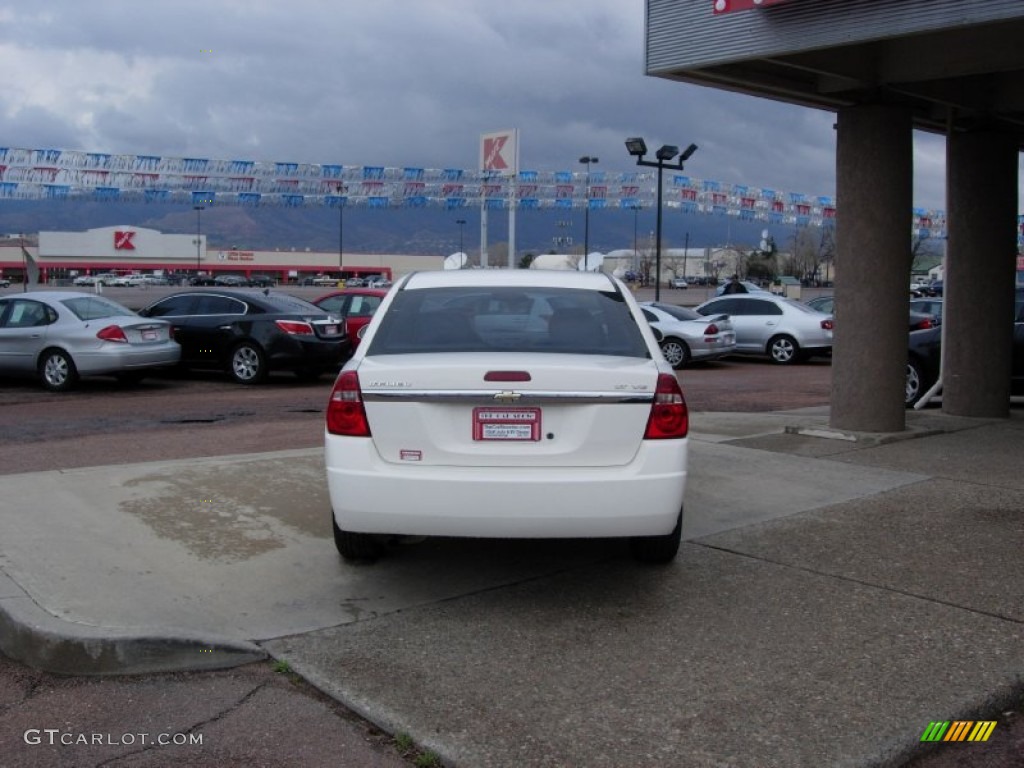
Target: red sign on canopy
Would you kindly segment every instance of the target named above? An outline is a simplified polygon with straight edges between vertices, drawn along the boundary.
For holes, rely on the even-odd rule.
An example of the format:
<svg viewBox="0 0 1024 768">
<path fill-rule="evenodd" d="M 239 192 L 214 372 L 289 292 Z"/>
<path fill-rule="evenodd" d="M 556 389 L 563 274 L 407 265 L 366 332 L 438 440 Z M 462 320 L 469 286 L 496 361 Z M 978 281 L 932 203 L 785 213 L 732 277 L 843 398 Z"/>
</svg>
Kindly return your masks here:
<svg viewBox="0 0 1024 768">
<path fill-rule="evenodd" d="M 713 0 L 713 8 L 715 14 L 719 14 L 747 10 L 778 4 L 789 0 Z"/>
</svg>

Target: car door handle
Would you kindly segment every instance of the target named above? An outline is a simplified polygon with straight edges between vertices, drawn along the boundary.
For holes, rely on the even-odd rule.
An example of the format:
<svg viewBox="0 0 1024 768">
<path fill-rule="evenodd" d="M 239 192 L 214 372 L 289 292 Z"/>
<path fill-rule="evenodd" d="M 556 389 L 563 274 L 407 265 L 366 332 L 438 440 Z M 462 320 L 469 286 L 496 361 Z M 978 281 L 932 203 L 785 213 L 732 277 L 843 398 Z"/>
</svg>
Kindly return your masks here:
<svg viewBox="0 0 1024 768">
<path fill-rule="evenodd" d="M 229 324 L 225 325 L 222 325 L 217 328 L 220 330 L 229 330 L 233 327 Z"/>
</svg>

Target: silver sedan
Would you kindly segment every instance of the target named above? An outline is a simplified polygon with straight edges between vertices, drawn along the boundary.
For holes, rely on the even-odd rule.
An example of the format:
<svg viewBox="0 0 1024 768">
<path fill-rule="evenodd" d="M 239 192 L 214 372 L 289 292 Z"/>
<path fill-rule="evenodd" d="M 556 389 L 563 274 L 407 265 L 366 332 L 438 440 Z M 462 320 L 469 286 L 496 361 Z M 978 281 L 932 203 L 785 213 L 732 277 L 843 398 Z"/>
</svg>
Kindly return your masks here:
<svg viewBox="0 0 1024 768">
<path fill-rule="evenodd" d="M 137 381 L 154 368 L 178 364 L 181 347 L 170 338 L 170 324 L 162 320 L 142 318 L 130 310 L 101 296 L 73 291 L 41 291 L 0 297 L 0 374 L 19 374 L 36 375 L 43 387 L 52 391 L 64 391 L 73 387 L 81 375 L 114 375 L 126 382 Z"/>
<path fill-rule="evenodd" d="M 707 317 L 727 313 L 731 317 L 736 335 L 736 353 L 768 355 L 774 363 L 791 364 L 817 354 L 830 355 L 833 343 L 833 317 L 817 311 L 800 302 L 766 293 L 750 293 L 721 296 L 695 307 L 697 312 Z"/>
<path fill-rule="evenodd" d="M 730 317 L 725 314 L 704 316 L 688 308 L 657 302 L 641 302 L 640 307 L 651 326 L 659 331 L 661 335 L 659 342 L 664 358 L 677 370 L 686 366 L 689 362 L 714 360 L 734 352 L 736 346 L 735 335 Z"/>
</svg>

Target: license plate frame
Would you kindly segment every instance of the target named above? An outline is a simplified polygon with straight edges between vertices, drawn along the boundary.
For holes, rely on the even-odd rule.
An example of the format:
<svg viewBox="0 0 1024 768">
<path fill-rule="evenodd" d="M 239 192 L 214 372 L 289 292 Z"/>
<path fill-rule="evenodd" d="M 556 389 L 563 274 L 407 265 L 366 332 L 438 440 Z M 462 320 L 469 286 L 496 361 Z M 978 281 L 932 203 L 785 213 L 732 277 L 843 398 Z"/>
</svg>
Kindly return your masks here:
<svg viewBox="0 0 1024 768">
<path fill-rule="evenodd" d="M 157 341 L 159 337 L 157 330 L 143 330 L 141 333 L 141 337 L 143 341 Z"/>
<path fill-rule="evenodd" d="M 520 407 L 482 406 L 473 408 L 472 424 L 474 441 L 485 442 L 535 442 L 540 441 L 542 417 L 542 410 L 538 407 Z"/>
</svg>

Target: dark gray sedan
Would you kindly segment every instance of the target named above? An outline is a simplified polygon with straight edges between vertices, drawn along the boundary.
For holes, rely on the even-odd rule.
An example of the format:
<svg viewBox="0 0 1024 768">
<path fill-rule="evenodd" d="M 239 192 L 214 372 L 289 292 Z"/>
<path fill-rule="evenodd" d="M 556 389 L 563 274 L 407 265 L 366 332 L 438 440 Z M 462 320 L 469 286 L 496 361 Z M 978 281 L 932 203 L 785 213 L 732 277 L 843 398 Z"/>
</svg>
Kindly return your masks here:
<svg viewBox="0 0 1024 768">
<path fill-rule="evenodd" d="M 123 306 L 101 296 L 73 291 L 41 291 L 0 297 L 0 374 L 36 375 L 43 387 L 52 391 L 64 391 L 73 387 L 81 375 L 113 375 L 126 382 L 136 382 L 153 369 L 177 364 L 181 355 L 181 347 L 170 338 L 170 324 L 163 320 L 145 319 Z"/>
</svg>

